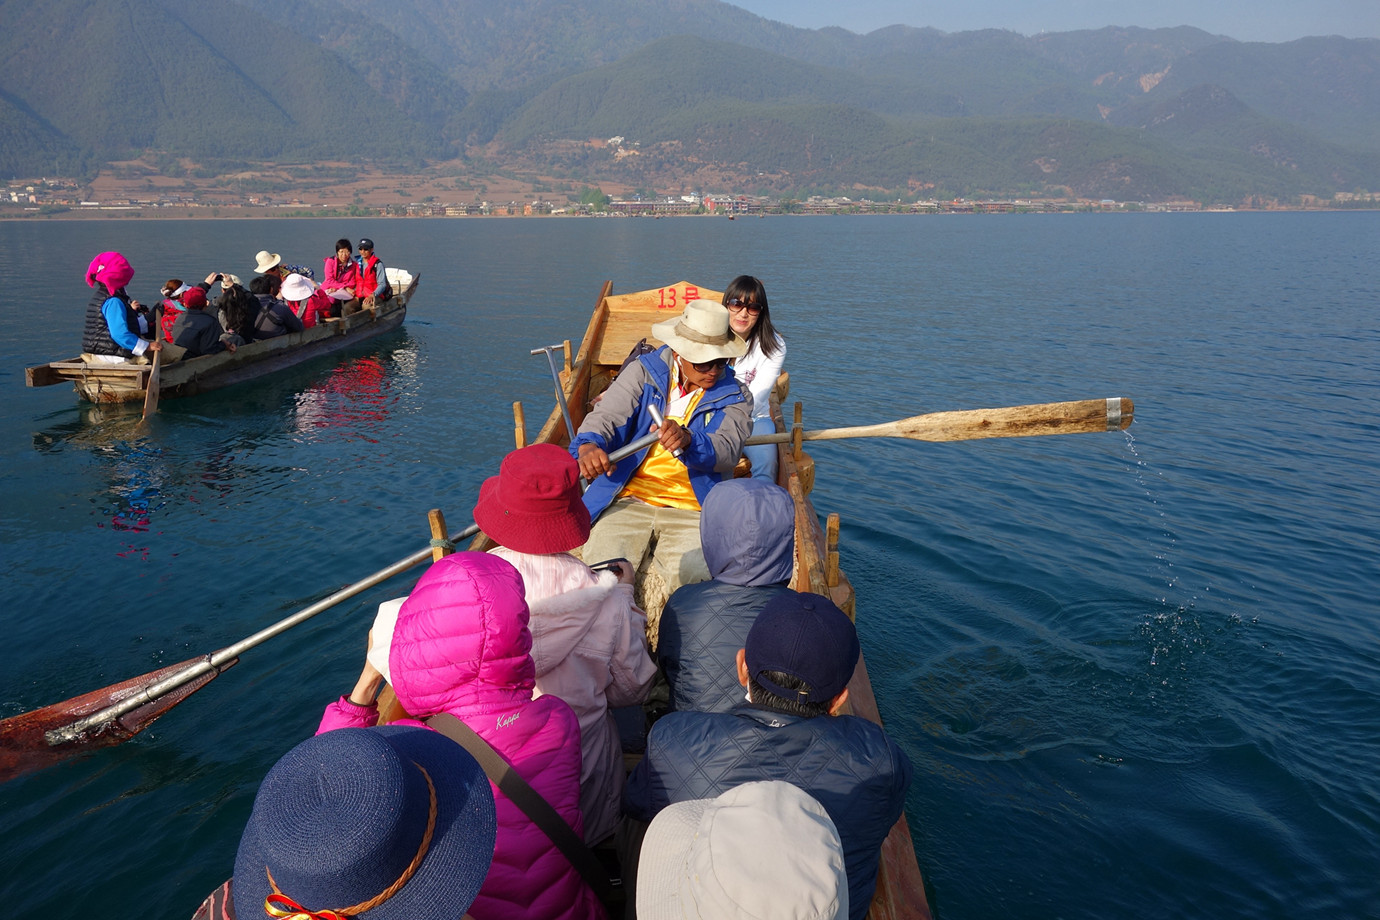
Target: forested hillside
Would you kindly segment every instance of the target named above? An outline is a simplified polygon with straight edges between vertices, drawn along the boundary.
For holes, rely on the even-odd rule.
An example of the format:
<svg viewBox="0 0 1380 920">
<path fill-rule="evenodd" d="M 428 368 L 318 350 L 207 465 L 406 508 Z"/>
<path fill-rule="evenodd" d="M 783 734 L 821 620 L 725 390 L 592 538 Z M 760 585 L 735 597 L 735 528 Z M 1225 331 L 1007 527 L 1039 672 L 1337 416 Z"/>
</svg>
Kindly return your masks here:
<svg viewBox="0 0 1380 920">
<path fill-rule="evenodd" d="M 207 172 L 251 161 L 409 164 L 471 158 L 592 182 L 604 174 L 651 187 L 719 175 L 782 194 L 866 187 L 903 195 L 1054 194 L 1127 198 L 1192 197 L 1228 201 L 1247 196 L 1279 198 L 1380 186 L 1380 41 L 1315 37 L 1282 44 L 1246 44 L 1195 29 L 1114 28 L 1028 37 L 996 30 L 952 34 L 898 26 L 860 36 L 840 29 L 806 30 L 768 21 L 717 0 L 506 0 L 398 0 L 386 5 L 343 0 L 0 0 L 0 49 L 8 65 L 0 74 L 0 170 L 9 175 L 89 173 L 103 162 L 146 154 L 191 160 Z M 604 138 L 625 137 L 627 149 L 606 148 Z"/>
</svg>

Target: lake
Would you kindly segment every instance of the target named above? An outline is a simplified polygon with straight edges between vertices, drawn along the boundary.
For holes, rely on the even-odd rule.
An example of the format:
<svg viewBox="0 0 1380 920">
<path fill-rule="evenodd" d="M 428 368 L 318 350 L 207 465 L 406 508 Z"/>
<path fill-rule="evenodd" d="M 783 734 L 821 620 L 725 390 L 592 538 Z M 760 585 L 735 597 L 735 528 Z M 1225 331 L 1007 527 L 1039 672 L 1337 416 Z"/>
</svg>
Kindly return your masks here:
<svg viewBox="0 0 1380 920">
<path fill-rule="evenodd" d="M 512 402 L 523 401 L 531 434 L 553 402 L 549 370 L 530 349 L 580 337 L 603 280 L 625 293 L 687 279 L 713 288 L 744 272 L 764 279 L 808 428 L 869 424 L 935 411 L 1115 396 L 1135 399 L 1136 421 L 1127 432 L 943 444 L 858 439 L 817 446 L 816 508 L 842 514 L 841 562 L 857 587 L 859 631 L 885 723 L 917 767 L 906 809 L 935 910 L 944 919 L 1140 917 L 1329 918 L 1375 916 L 1380 898 L 1380 435 L 1380 213 L 1351 212 L 697 219 L 0 222 L 0 275 L 10 308 L 0 341 L 0 466 L 6 505 L 0 520 L 0 716 L 12 715 L 227 645 L 428 544 L 426 510 L 439 506 L 457 529 L 513 439 Z M 411 585 L 404 576 L 269 642 L 134 740 L 0 785 L 0 900 L 9 916 L 185 917 L 227 875 L 259 780 L 279 756 L 314 730 L 324 705 L 354 684 L 374 606 Z M 337 237 L 372 236 L 384 261 L 423 275 L 419 293 L 400 332 L 273 379 L 163 404 L 151 426 L 80 403 L 69 388 L 25 389 L 23 366 L 77 353 L 91 256 L 118 248 L 137 269 L 131 293 L 150 304 L 162 281 L 224 271 L 249 279 L 260 248 L 318 267 Z"/>
</svg>

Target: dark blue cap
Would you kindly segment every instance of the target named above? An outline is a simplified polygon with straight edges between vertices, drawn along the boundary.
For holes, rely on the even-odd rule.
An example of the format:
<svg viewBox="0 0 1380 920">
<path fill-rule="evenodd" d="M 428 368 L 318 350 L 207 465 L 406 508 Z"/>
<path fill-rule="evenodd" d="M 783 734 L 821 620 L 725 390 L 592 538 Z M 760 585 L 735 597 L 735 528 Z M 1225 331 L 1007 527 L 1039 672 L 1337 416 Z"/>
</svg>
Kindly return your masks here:
<svg viewBox="0 0 1380 920">
<path fill-rule="evenodd" d="M 374 242 L 369 238 L 361 238 L 358 244 L 358 248 L 362 250 L 366 249 L 372 251 L 374 248 Z"/>
<path fill-rule="evenodd" d="M 860 648 L 855 627 L 849 617 L 828 598 L 814 594 L 786 591 L 772 598 L 764 607 L 751 628 L 746 641 L 746 663 L 750 677 L 765 689 L 781 697 L 803 703 L 829 702 L 847 686 L 860 657 Z M 793 677 L 809 685 L 809 691 L 786 689 L 760 676 L 765 671 L 776 671 Z"/>
</svg>

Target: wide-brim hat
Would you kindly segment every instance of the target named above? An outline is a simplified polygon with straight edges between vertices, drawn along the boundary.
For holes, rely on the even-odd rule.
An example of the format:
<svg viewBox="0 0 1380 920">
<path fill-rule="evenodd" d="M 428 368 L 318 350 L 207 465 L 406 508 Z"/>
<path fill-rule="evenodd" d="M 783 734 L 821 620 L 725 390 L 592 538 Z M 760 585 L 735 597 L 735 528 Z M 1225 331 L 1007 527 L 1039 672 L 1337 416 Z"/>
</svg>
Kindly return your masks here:
<svg viewBox="0 0 1380 920">
<path fill-rule="evenodd" d="M 726 359 L 742 357 L 749 350 L 746 341 L 730 329 L 729 312 L 723 305 L 711 300 L 699 299 L 688 303 L 679 317 L 651 326 L 652 335 L 666 344 L 677 354 L 692 363 L 702 363 L 722 358 Z"/>
<path fill-rule="evenodd" d="M 585 544 L 590 532 L 591 517 L 580 490 L 578 465 L 567 451 L 553 444 L 534 444 L 512 452 L 502 460 L 499 475 L 486 480 L 481 487 L 472 518 L 482 531 L 501 545 L 518 552 L 537 554 L 565 552 Z"/>
<path fill-rule="evenodd" d="M 303 275 L 296 273 L 291 273 L 284 279 L 280 288 L 280 297 L 285 300 L 294 301 L 300 301 L 310 298 L 316 289 L 314 283 Z"/>
<path fill-rule="evenodd" d="M 366 729 L 343 729 L 322 733 L 295 746 L 271 769 L 261 785 L 237 852 L 232 888 L 237 916 L 263 916 L 266 898 L 272 893 L 269 871 L 280 893 L 307 911 L 335 910 L 361 920 L 450 920 L 464 913 L 476 896 L 491 866 L 496 830 L 495 804 L 487 778 L 474 759 L 452 740 L 428 729 L 392 725 Z M 405 876 L 405 882 L 390 896 L 378 899 Z"/>
<path fill-rule="evenodd" d="M 789 782 L 751 782 L 734 788 L 715 798 L 674 803 L 658 813 L 646 832 L 639 857 L 636 908 L 639 920 L 679 920 L 684 917 L 745 918 L 767 920 L 844 920 L 849 912 L 848 883 L 838 829 L 818 801 Z"/>
<path fill-rule="evenodd" d="M 278 266 L 281 262 L 281 255 L 276 253 L 272 253 L 266 250 L 261 250 L 256 255 L 256 266 L 255 270 L 260 273 L 264 273 Z"/>
</svg>

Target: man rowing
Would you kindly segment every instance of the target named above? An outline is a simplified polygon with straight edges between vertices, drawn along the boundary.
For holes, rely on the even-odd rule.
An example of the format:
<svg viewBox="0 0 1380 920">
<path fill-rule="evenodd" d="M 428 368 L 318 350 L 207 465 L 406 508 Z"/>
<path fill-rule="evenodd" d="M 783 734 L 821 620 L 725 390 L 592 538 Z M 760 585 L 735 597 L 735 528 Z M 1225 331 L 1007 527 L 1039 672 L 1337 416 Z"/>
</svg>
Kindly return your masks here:
<svg viewBox="0 0 1380 920">
<path fill-rule="evenodd" d="M 747 343 L 730 330 L 728 309 L 713 301 L 700 299 L 690 302 L 679 317 L 652 326 L 652 335 L 666 343 L 653 353 L 638 356 L 625 367 L 585 418 L 570 447 L 589 486 L 583 498 L 595 522 L 582 556 L 585 560 L 628 559 L 638 570 L 647 554 L 668 595 L 682 585 L 709 578 L 700 548 L 699 521 L 701 503 L 715 484 L 730 476 L 752 427 L 752 396 L 727 365 L 729 359 L 744 356 Z M 659 442 L 613 465 L 608 454 L 650 431 L 659 431 Z M 655 409 L 665 418 L 659 426 L 652 416 Z"/>
</svg>

